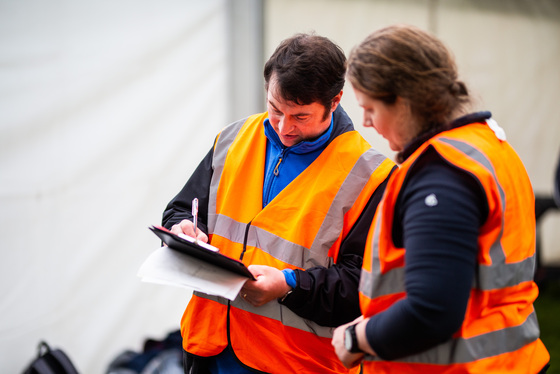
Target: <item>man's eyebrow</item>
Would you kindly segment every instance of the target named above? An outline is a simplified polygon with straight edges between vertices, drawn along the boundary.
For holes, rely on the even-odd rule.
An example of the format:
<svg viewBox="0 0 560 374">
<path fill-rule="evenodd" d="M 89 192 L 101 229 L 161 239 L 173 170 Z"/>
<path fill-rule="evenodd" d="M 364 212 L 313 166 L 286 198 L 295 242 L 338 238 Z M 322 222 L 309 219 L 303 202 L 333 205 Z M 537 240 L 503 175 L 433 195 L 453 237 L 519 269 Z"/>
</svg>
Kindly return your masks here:
<svg viewBox="0 0 560 374">
<path fill-rule="evenodd" d="M 279 110 L 274 103 L 270 100 L 268 100 L 268 102 L 275 110 L 279 111 Z"/>
<path fill-rule="evenodd" d="M 299 116 L 307 116 L 312 114 L 309 112 L 307 112 L 303 111 L 305 112 L 300 112 L 292 114 L 289 115 L 296 117 Z M 268 103 L 276 110 L 280 112 L 281 112 L 273 102 L 274 101 L 268 100 Z"/>
</svg>

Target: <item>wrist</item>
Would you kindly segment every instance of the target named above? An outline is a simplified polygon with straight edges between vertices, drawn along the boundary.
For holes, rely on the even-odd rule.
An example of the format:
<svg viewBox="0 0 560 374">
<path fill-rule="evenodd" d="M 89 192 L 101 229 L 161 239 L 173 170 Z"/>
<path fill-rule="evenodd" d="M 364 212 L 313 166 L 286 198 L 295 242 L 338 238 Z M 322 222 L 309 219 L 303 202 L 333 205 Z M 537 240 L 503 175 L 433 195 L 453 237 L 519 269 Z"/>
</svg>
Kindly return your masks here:
<svg viewBox="0 0 560 374">
<path fill-rule="evenodd" d="M 367 326 L 370 320 L 369 317 L 368 319 L 364 319 L 357 323 L 355 329 L 357 338 L 361 351 L 368 355 L 373 356 L 377 356 L 376 352 L 372 348 L 368 339 L 367 332 Z"/>
<path fill-rule="evenodd" d="M 290 288 L 280 299 L 279 301 L 282 302 L 284 302 L 287 297 L 293 292 L 293 289 Z"/>
<path fill-rule="evenodd" d="M 296 278 L 295 273 L 292 269 L 283 269 L 282 272 L 285 278 L 287 289 L 287 290 L 279 299 L 280 302 L 284 302 L 287 297 L 292 293 L 294 288 L 295 288 L 297 282 Z"/>
<path fill-rule="evenodd" d="M 344 334 L 344 342 L 346 350 L 351 353 L 361 353 L 363 352 L 360 348 L 356 330 L 358 323 L 350 325 L 345 329 Z"/>
<path fill-rule="evenodd" d="M 287 284 L 291 289 L 295 288 L 297 284 L 297 279 L 294 270 L 290 269 L 283 269 L 282 272 L 285 278 Z"/>
</svg>

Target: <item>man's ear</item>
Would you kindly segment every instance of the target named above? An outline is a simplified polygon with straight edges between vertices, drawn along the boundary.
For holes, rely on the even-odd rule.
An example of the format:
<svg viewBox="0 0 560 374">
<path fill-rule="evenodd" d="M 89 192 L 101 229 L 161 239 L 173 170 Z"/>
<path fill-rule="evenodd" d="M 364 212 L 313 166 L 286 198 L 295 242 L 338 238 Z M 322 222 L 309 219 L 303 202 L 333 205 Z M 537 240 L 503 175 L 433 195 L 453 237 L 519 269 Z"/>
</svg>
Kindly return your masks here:
<svg viewBox="0 0 560 374">
<path fill-rule="evenodd" d="M 330 108 L 331 113 L 335 111 L 339 104 L 340 104 L 343 93 L 342 89 L 332 100 L 331 109 Z"/>
</svg>

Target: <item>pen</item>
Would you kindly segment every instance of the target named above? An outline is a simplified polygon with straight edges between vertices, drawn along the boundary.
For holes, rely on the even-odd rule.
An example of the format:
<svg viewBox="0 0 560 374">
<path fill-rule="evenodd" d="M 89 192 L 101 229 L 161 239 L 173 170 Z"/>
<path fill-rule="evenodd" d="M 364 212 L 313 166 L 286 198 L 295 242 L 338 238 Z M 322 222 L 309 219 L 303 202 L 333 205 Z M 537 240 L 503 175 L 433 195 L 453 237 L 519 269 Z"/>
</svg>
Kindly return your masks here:
<svg viewBox="0 0 560 374">
<path fill-rule="evenodd" d="M 192 202 L 192 208 L 191 212 L 192 212 L 193 225 L 195 236 L 195 240 L 197 236 L 197 228 L 198 208 L 198 199 L 196 198 L 194 198 Z"/>
</svg>

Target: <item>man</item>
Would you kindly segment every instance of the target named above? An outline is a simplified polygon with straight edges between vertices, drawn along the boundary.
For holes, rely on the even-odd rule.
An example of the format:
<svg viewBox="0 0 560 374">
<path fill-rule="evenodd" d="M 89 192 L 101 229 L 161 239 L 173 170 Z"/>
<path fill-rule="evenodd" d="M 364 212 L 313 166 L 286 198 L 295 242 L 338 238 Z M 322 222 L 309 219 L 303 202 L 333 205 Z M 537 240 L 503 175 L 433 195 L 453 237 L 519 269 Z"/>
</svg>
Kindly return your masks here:
<svg viewBox="0 0 560 374">
<path fill-rule="evenodd" d="M 238 297 L 232 301 L 194 291 L 181 322 L 186 373 L 218 373 L 273 372 L 330 373 L 349 372 L 338 360 L 330 344 L 332 328 L 352 320 L 360 314 L 357 290 L 367 232 L 388 176 L 396 165 L 372 148 L 354 129 L 350 119 L 339 105 L 345 78 L 345 57 L 340 48 L 326 38 L 314 35 L 299 34 L 282 42 L 265 65 L 264 76 L 266 84 L 268 112 L 251 116 L 226 127 L 217 137 L 214 145 L 181 191 L 168 205 L 163 216 L 163 225 L 175 233 L 183 233 L 211 243 L 223 253 L 248 265 L 256 280 L 246 282 Z M 199 198 L 199 231 L 194 232 L 190 212 L 193 198 Z"/>
</svg>

